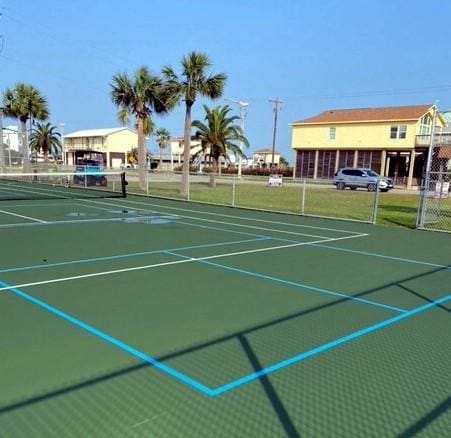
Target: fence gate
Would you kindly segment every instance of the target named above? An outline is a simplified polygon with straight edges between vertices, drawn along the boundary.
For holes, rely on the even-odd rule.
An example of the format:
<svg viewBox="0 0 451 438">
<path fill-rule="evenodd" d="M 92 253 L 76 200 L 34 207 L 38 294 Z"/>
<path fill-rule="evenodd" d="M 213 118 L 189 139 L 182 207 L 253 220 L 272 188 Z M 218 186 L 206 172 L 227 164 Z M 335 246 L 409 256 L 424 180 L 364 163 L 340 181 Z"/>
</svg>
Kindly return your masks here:
<svg viewBox="0 0 451 438">
<path fill-rule="evenodd" d="M 417 228 L 447 232 L 451 232 L 451 199 L 450 192 L 451 170 L 451 142 L 448 135 L 437 135 L 434 144 L 430 158 L 430 165 L 429 165 L 422 183 L 422 190 L 421 194 L 417 220 Z"/>
</svg>

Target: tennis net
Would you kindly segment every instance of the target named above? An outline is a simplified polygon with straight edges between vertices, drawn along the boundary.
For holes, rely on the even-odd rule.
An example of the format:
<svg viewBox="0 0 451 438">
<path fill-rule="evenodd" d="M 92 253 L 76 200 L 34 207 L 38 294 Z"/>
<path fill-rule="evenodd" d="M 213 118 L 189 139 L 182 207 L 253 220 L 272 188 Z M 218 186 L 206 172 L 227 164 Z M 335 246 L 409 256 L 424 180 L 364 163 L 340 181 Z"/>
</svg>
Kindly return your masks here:
<svg viewBox="0 0 451 438">
<path fill-rule="evenodd" d="M 58 172 L 44 173 L 35 172 L 31 173 L 4 173 L 0 174 L 0 200 L 52 199 L 81 198 L 126 197 L 126 181 L 124 172 L 82 172 L 76 171 L 62 173 Z"/>
</svg>

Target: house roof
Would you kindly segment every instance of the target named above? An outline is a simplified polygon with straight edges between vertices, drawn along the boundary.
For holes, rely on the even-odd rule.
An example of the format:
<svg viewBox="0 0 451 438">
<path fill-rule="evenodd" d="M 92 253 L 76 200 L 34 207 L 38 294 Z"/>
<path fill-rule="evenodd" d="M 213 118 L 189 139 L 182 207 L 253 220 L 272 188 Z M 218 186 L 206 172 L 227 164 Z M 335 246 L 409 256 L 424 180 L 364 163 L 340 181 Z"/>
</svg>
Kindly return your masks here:
<svg viewBox="0 0 451 438">
<path fill-rule="evenodd" d="M 116 128 L 109 128 L 95 129 L 81 130 L 65 135 L 64 134 L 64 138 L 70 138 L 91 137 L 104 137 L 123 130 L 127 130 L 134 133 L 136 132 L 127 127 L 118 127 Z"/>
<path fill-rule="evenodd" d="M 371 122 L 394 121 L 401 121 L 417 120 L 429 111 L 433 104 L 419 105 L 394 107 L 372 108 L 340 109 L 327 110 L 313 117 L 294 122 L 293 125 L 322 124 L 357 122 Z"/>
<path fill-rule="evenodd" d="M 257 154 L 272 154 L 272 149 L 268 148 L 263 149 L 256 150 L 252 153 Z M 274 152 L 275 154 L 279 154 L 279 152 L 275 150 Z"/>
</svg>

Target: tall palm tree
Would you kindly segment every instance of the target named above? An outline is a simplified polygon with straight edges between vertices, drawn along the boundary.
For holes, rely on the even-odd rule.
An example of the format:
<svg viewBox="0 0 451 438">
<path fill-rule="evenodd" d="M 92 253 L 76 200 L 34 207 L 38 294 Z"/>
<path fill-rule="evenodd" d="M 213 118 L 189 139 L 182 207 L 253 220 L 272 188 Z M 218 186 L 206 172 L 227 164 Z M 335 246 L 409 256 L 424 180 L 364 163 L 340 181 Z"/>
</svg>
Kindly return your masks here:
<svg viewBox="0 0 451 438">
<path fill-rule="evenodd" d="M 160 128 L 155 132 L 156 140 L 157 144 L 158 144 L 160 151 L 160 170 L 162 167 L 162 152 L 169 144 L 170 139 L 170 135 L 169 131 L 165 128 Z"/>
<path fill-rule="evenodd" d="M 138 164 L 139 182 L 141 189 L 146 189 L 146 161 L 145 136 L 150 135 L 153 129 L 152 113 L 166 113 L 170 106 L 170 101 L 161 78 L 155 75 L 151 74 L 147 67 L 142 66 L 135 73 L 133 78 L 124 73 L 113 76 L 111 86 L 111 97 L 113 102 L 118 108 L 118 121 L 124 125 L 127 124 L 131 115 L 135 117 L 138 134 Z"/>
<path fill-rule="evenodd" d="M 20 121 L 21 132 L 20 139 L 20 143 L 23 155 L 23 171 L 27 173 L 30 169 L 30 163 L 28 139 L 26 124 L 29 119 L 30 123 L 35 120 L 44 120 L 48 118 L 49 114 L 48 106 L 46 98 L 36 88 L 31 85 L 22 83 L 18 83 L 11 89 L 6 89 L 3 95 L 3 99 L 4 113 L 7 117 L 16 118 Z"/>
<path fill-rule="evenodd" d="M 42 152 L 44 156 L 44 162 L 48 164 L 48 157 L 49 153 L 56 157 L 58 156 L 62 148 L 61 143 L 61 134 L 55 130 L 58 129 L 49 123 L 41 123 L 37 122 L 36 128 L 34 128 L 30 137 L 30 146 L 32 151 Z"/>
<path fill-rule="evenodd" d="M 244 137 L 242 128 L 233 122 L 241 118 L 237 116 L 229 116 L 231 109 L 229 106 L 219 106 L 212 109 L 205 105 L 204 106 L 206 124 L 198 120 L 192 121 L 192 126 L 196 129 L 194 137 L 201 141 L 201 151 L 198 152 L 209 156 L 213 161 L 213 172 L 210 176 L 210 186 L 215 187 L 215 175 L 218 171 L 219 165 L 219 161 L 221 156 L 228 160 L 228 156 L 231 152 L 235 157 L 239 156 L 245 158 L 239 144 L 241 142 L 245 147 L 249 146 L 248 140 Z"/>
<path fill-rule="evenodd" d="M 166 79 L 168 88 L 171 92 L 178 100 L 183 99 L 185 103 L 184 145 L 184 156 L 182 176 L 182 182 L 180 192 L 182 196 L 187 196 L 188 190 L 188 183 L 190 151 L 191 117 L 192 107 L 196 100 L 198 95 L 213 99 L 218 98 L 222 96 L 227 77 L 224 73 L 213 75 L 207 74 L 207 70 L 212 64 L 209 57 L 205 54 L 194 51 L 183 57 L 181 63 L 182 67 L 182 71 L 179 77 L 172 68 L 168 66 L 163 68 L 163 74 Z"/>
</svg>

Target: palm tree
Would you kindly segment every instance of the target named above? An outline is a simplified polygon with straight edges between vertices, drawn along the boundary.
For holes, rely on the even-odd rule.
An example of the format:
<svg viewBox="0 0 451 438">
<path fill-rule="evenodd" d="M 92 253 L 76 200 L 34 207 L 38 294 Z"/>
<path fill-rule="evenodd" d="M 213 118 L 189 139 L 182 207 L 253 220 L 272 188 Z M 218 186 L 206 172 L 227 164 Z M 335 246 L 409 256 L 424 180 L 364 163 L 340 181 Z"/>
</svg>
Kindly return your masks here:
<svg viewBox="0 0 451 438">
<path fill-rule="evenodd" d="M 211 109 L 204 104 L 205 118 L 206 123 L 196 120 L 191 123 L 196 130 L 194 138 L 201 140 L 201 151 L 197 152 L 210 156 L 213 161 L 213 172 L 210 176 L 210 186 L 215 187 L 215 175 L 218 171 L 220 157 L 222 156 L 227 160 L 230 153 L 234 154 L 236 159 L 237 156 L 245 158 L 239 144 L 240 142 L 247 147 L 249 146 L 248 140 L 244 137 L 242 128 L 233 122 L 240 119 L 238 116 L 230 116 L 229 113 L 232 109 L 228 106 L 219 106 Z"/>
<path fill-rule="evenodd" d="M 127 124 L 131 115 L 135 116 L 138 135 L 138 164 L 139 182 L 141 189 L 146 189 L 146 161 L 145 136 L 150 135 L 153 129 L 152 113 L 163 113 L 167 112 L 170 106 L 170 101 L 161 78 L 150 73 L 147 67 L 142 66 L 138 69 L 133 78 L 124 73 L 113 76 L 111 87 L 111 97 L 114 104 L 119 108 L 118 115 L 118 119 L 123 125 Z"/>
<path fill-rule="evenodd" d="M 7 117 L 16 118 L 20 121 L 21 132 L 20 139 L 20 143 L 23 155 L 23 171 L 27 173 L 30 169 L 30 163 L 28 139 L 26 123 L 29 119 L 31 122 L 35 120 L 44 120 L 48 118 L 49 113 L 47 101 L 36 88 L 31 85 L 22 83 L 18 83 L 11 89 L 6 89 L 3 95 L 3 99 L 4 113 Z"/>
<path fill-rule="evenodd" d="M 188 186 L 190 150 L 191 118 L 192 107 L 195 102 L 198 95 L 214 99 L 221 97 L 227 78 L 226 74 L 222 73 L 214 75 L 208 75 L 206 71 L 212 64 L 209 58 L 206 54 L 192 51 L 181 60 L 182 72 L 179 77 L 172 68 L 168 66 L 163 68 L 163 74 L 166 79 L 168 88 L 172 94 L 179 100 L 183 98 L 185 105 L 184 146 L 184 157 L 182 175 L 182 182 L 180 192 L 182 196 L 187 196 L 188 190 Z"/>
<path fill-rule="evenodd" d="M 48 164 L 48 157 L 49 153 L 56 157 L 58 156 L 61 150 L 61 143 L 60 139 L 61 135 L 60 133 L 56 131 L 57 128 L 49 123 L 46 124 L 37 122 L 36 128 L 34 128 L 30 137 L 30 144 L 31 150 L 38 153 L 42 151 L 44 158 L 44 162 Z"/>
<path fill-rule="evenodd" d="M 170 134 L 168 130 L 164 128 L 160 128 L 155 132 L 156 140 L 160 150 L 160 170 L 162 167 L 162 151 L 168 146 L 170 139 Z"/>
</svg>

